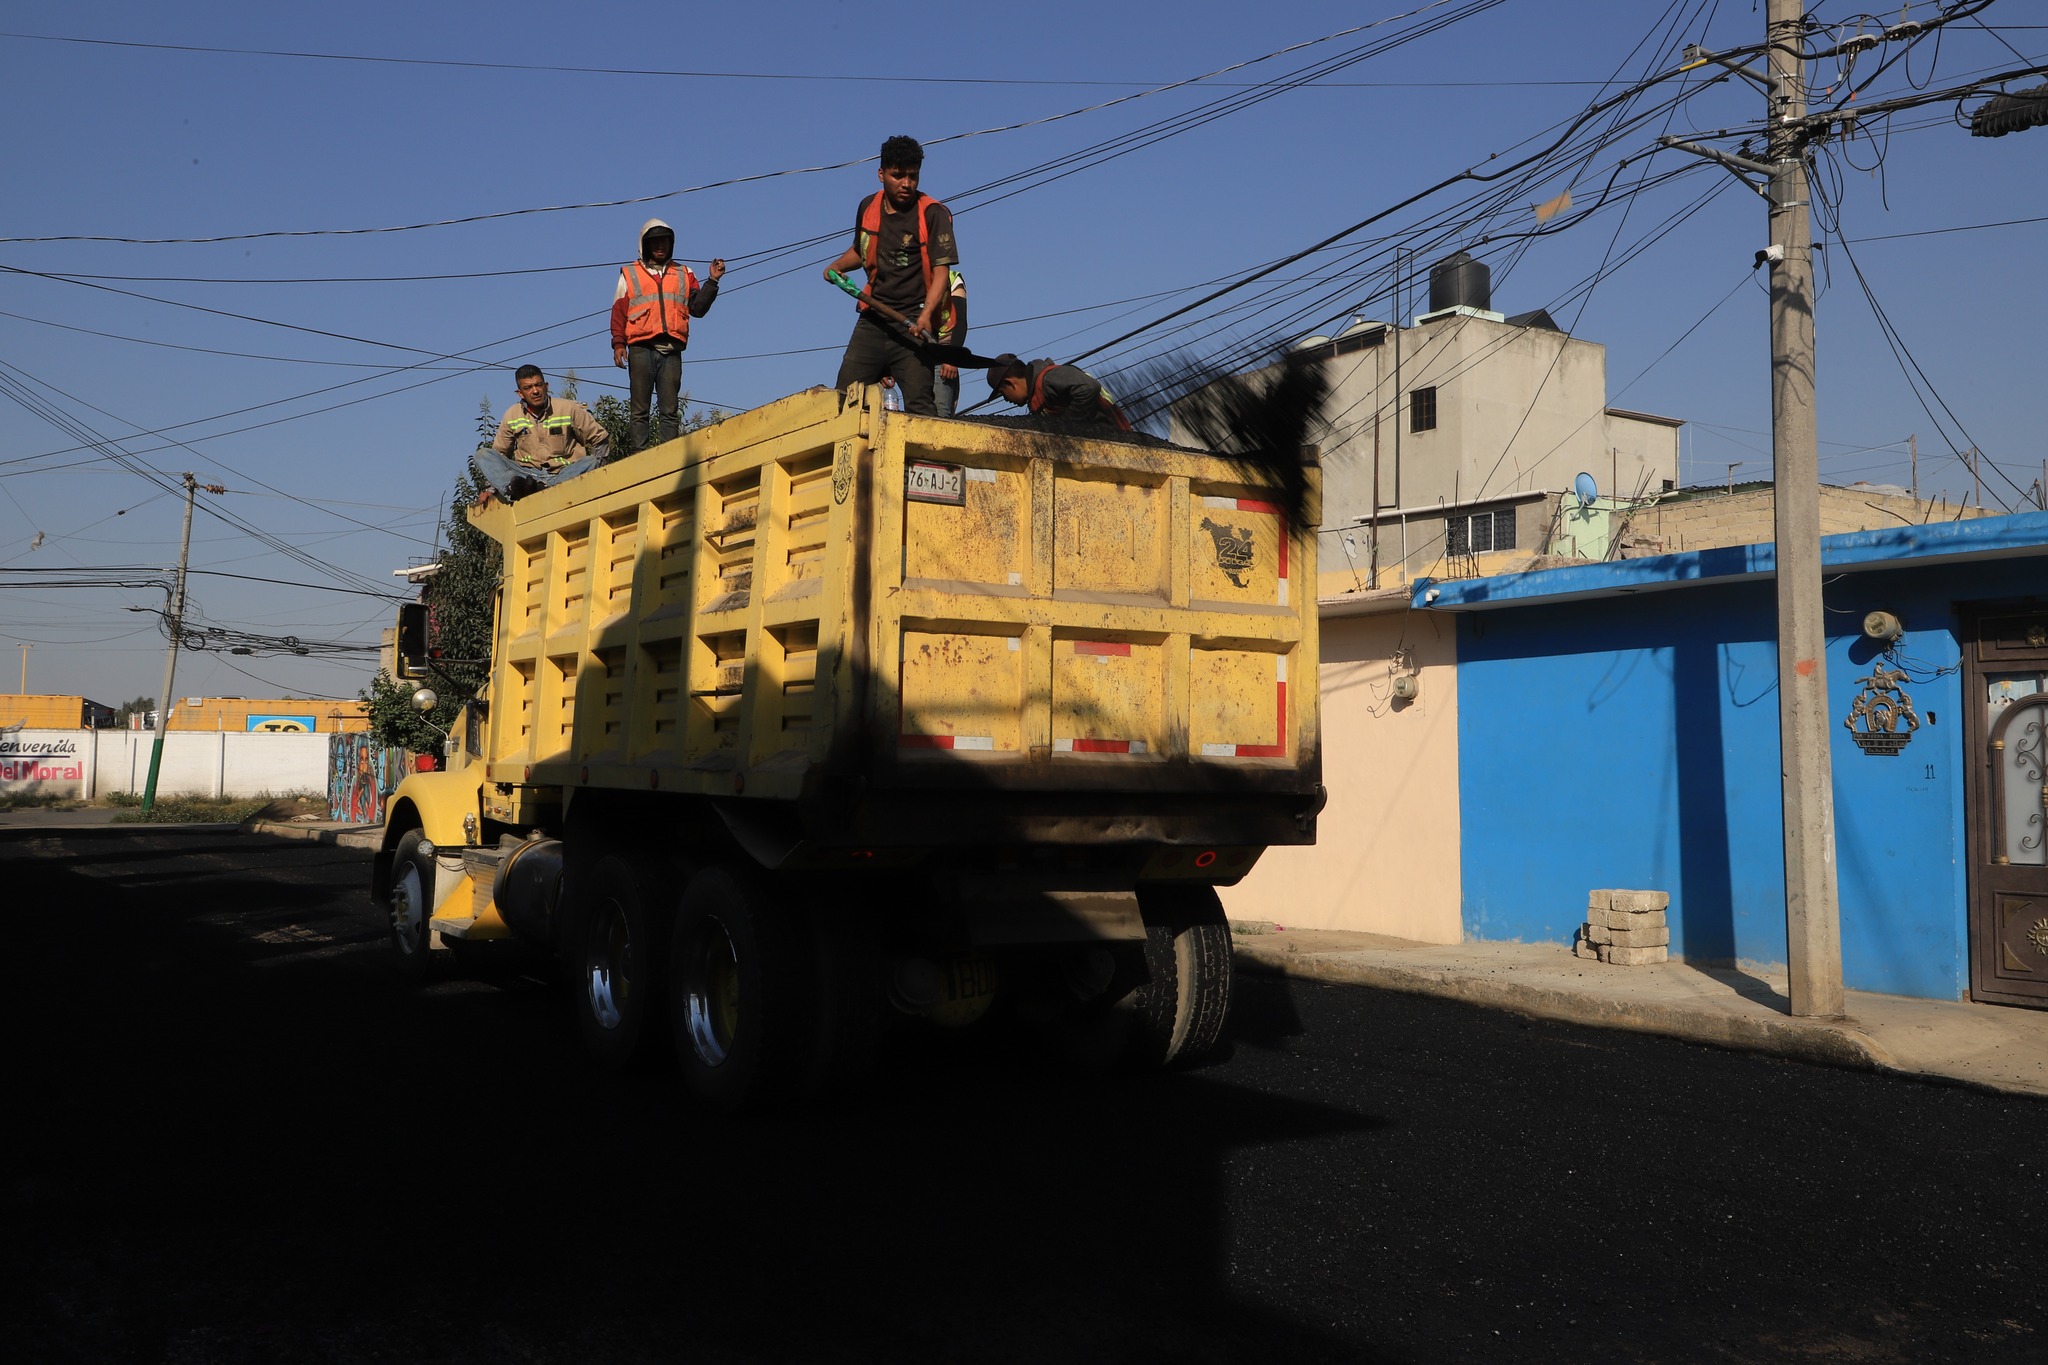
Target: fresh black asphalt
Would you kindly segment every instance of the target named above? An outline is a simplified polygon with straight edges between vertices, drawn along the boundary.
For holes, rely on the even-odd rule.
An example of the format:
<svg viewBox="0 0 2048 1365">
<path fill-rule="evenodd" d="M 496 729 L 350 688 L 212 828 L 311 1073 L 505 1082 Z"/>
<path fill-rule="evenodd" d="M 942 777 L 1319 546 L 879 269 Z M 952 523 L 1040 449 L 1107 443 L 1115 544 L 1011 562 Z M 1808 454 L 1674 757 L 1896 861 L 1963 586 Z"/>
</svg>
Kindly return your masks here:
<svg viewBox="0 0 2048 1365">
<path fill-rule="evenodd" d="M 560 989 L 537 964 L 504 963 L 487 978 L 403 991 L 387 970 L 363 852 L 221 832 L 106 830 L 0 832 L 12 1051 L 0 1289 L 0 1351 L 19 1361 L 274 1362 L 2018 1361 L 2048 1359 L 2047 1103 L 1540 1022 L 1418 997 L 1244 975 L 1224 1055 L 1168 1078 L 1084 1080 L 1046 1061 L 1023 1033 L 900 1034 L 868 1091 L 830 1106 L 724 1125 L 697 1116 L 667 1076 L 603 1076 L 582 1059 Z"/>
</svg>

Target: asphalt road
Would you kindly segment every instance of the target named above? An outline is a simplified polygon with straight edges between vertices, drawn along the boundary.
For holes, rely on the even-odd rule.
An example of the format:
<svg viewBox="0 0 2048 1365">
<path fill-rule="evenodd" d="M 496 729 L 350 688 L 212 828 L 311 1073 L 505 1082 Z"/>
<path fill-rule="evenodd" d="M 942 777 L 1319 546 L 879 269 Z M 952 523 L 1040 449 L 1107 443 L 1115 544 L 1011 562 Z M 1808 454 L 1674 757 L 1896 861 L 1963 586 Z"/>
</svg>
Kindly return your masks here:
<svg viewBox="0 0 2048 1365">
<path fill-rule="evenodd" d="M 1246 976 L 1225 1056 L 1195 1072 L 1135 1082 L 1079 1081 L 1014 1038 L 912 1033 L 898 1039 L 872 1092 L 833 1108 L 721 1126 L 701 1119 L 666 1077 L 608 1078 L 583 1063 L 559 988 L 517 971 L 405 993 L 387 975 L 362 852 L 216 832 L 108 830 L 0 832 L 13 1053 L 0 1245 L 0 1352 L 33 1362 L 580 1362 L 2011 1361 L 2048 1359 L 2048 1234 L 2038 1206 L 2048 1152 L 2048 1104 L 1492 1014 L 1434 1000 Z"/>
</svg>

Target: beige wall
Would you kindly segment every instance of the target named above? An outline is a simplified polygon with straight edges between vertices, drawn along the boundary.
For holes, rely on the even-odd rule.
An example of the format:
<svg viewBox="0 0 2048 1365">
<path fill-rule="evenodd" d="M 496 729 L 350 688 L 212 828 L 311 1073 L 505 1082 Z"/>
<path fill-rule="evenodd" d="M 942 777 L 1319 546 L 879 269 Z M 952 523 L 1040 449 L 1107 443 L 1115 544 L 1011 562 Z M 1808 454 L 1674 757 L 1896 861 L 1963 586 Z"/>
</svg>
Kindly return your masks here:
<svg viewBox="0 0 2048 1365">
<path fill-rule="evenodd" d="M 1318 845 L 1270 849 L 1245 881 L 1221 893 L 1231 919 L 1269 921 L 1290 927 L 1358 930 L 1435 943 L 1458 943 L 1462 937 L 1456 722 L 1455 631 L 1452 622 L 1399 609 L 1374 615 L 1331 618 L 1321 620 L 1321 706 L 1324 779 L 1330 798 L 1320 817 Z M 1420 669 L 1418 696 L 1408 703 L 1390 695 L 1391 659 L 1404 643 Z"/>
<path fill-rule="evenodd" d="M 1769 543 L 1774 539 L 1774 490 L 1767 487 L 1727 493 L 1706 491 L 1660 502 L 1633 514 L 1629 535 L 1640 542 L 1629 554 L 1669 553 L 1726 546 Z M 1828 535 L 1967 517 L 1972 518 L 1995 514 L 1978 507 L 1960 509 L 1953 505 L 1856 489 L 1824 486 L 1820 490 L 1821 534 Z M 1658 544 L 1640 544 L 1645 538 Z"/>
</svg>

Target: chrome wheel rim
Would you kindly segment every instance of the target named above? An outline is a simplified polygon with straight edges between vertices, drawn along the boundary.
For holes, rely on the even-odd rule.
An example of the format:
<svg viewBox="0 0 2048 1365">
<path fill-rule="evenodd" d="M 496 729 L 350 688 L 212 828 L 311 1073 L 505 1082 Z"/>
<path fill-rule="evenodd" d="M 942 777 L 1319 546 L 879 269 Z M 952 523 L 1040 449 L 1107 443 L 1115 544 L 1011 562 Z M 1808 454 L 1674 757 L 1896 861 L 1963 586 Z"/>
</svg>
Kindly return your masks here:
<svg viewBox="0 0 2048 1365">
<path fill-rule="evenodd" d="M 586 962 L 587 993 L 592 1016 L 598 1025 L 608 1030 L 620 1027 L 630 1000 L 632 943 L 626 917 L 616 901 L 608 900 L 596 907 Z"/>
<path fill-rule="evenodd" d="M 686 993 L 686 1028 L 691 1048 L 699 1060 L 712 1068 L 723 1064 L 729 1056 L 737 1030 L 740 1001 L 739 963 L 730 938 L 721 924 L 709 920 L 699 928 L 690 956 Z"/>
</svg>

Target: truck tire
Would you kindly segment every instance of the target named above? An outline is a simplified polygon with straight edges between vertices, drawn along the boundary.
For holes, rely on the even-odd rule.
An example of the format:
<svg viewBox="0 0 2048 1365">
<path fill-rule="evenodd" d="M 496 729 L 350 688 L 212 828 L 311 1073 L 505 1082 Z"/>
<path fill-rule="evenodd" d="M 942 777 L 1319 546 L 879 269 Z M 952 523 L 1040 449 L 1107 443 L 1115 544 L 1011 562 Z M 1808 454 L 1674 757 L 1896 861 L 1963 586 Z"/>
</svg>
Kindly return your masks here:
<svg viewBox="0 0 2048 1365">
<path fill-rule="evenodd" d="M 596 858 L 575 905 L 566 962 L 579 1029 L 593 1058 L 610 1071 L 625 1071 L 644 1067 L 659 1055 L 666 1040 L 661 1026 L 666 934 L 669 918 L 661 904 L 659 868 L 644 860 L 609 851 Z"/>
<path fill-rule="evenodd" d="M 1182 985 L 1176 959 L 1174 935 L 1168 925 L 1147 923 L 1142 959 L 1145 979 L 1114 1007 L 1125 1019 L 1120 1063 L 1129 1069 L 1150 1070 L 1163 1066 L 1171 1059 L 1177 1026 Z"/>
<path fill-rule="evenodd" d="M 430 927 L 436 871 L 423 831 L 415 828 L 402 835 L 393 853 L 391 884 L 386 903 L 388 939 L 398 975 L 407 982 L 421 983 L 449 969 L 452 959 Z"/>
<path fill-rule="evenodd" d="M 816 1036 L 817 956 L 803 916 L 790 905 L 773 879 L 753 868 L 717 864 L 696 874 L 684 893 L 670 960 L 669 1003 L 673 1040 L 684 1085 L 699 1102 L 715 1112 L 727 1114 L 773 1102 L 800 1083 Z"/>
<path fill-rule="evenodd" d="M 1140 903 L 1148 930 L 1148 960 L 1155 928 L 1167 930 L 1171 937 L 1173 974 L 1176 984 L 1172 1029 L 1163 1059 L 1167 1064 L 1196 1060 L 1215 1048 L 1227 1019 L 1232 992 L 1233 964 L 1229 925 L 1215 887 L 1204 885 L 1154 885 L 1140 888 Z"/>
</svg>

